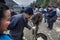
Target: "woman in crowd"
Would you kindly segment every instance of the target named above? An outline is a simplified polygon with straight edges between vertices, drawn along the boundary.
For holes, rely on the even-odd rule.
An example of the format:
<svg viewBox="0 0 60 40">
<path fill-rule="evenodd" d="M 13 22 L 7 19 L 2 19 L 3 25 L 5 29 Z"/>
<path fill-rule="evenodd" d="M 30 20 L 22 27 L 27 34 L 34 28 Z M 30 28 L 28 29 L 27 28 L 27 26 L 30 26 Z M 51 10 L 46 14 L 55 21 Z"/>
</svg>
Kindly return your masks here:
<svg viewBox="0 0 60 40">
<path fill-rule="evenodd" d="M 2 3 L 0 3 L 0 40 L 12 40 L 12 38 L 6 34 L 2 33 L 6 30 L 7 30 L 7 28 L 10 22 L 9 19 L 10 21 L 10 11 L 8 7 Z"/>
</svg>

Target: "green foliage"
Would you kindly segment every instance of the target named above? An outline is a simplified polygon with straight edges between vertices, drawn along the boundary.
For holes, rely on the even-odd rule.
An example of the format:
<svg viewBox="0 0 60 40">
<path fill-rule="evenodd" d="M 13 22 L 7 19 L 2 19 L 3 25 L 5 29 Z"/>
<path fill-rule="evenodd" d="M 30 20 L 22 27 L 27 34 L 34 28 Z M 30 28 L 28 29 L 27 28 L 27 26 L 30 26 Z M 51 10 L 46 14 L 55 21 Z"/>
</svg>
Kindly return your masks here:
<svg viewBox="0 0 60 40">
<path fill-rule="evenodd" d="M 50 1 L 51 0 L 37 0 L 36 2 L 37 6 L 46 7 Z"/>
<path fill-rule="evenodd" d="M 57 2 L 57 0 L 36 0 L 36 2 L 33 2 L 31 5 L 33 8 L 35 4 L 36 5 L 39 7 L 39 6 L 44 8 L 45 7 L 50 3 L 55 3 L 59 8 L 60 6 L 60 2 Z"/>
<path fill-rule="evenodd" d="M 36 2 L 31 3 L 30 7 L 31 6 L 34 7 L 32 6 L 37 5 L 39 8 L 39 6 L 42 7 L 46 7 L 50 1 L 51 0 L 36 0 Z"/>
</svg>

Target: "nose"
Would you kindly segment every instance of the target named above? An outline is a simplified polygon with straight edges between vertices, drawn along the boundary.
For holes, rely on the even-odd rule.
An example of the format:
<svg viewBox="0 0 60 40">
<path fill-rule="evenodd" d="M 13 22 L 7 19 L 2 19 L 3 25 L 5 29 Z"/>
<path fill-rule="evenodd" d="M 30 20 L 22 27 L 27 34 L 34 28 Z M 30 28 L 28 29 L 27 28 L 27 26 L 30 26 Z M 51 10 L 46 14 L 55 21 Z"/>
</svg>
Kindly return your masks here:
<svg viewBox="0 0 60 40">
<path fill-rule="evenodd" d="M 11 23 L 9 22 L 11 21 L 7 22 L 7 26 Z"/>
</svg>

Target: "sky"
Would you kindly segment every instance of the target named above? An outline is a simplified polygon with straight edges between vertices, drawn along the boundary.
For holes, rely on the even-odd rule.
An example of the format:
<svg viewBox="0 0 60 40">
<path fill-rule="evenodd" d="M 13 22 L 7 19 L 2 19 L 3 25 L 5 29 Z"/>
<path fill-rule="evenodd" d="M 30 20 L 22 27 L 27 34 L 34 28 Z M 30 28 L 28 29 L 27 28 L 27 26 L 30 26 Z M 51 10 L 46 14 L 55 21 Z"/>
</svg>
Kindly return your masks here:
<svg viewBox="0 0 60 40">
<path fill-rule="evenodd" d="M 12 0 L 14 1 L 18 4 L 20 5 L 27 6 L 34 1 L 37 1 L 35 0 Z"/>
</svg>

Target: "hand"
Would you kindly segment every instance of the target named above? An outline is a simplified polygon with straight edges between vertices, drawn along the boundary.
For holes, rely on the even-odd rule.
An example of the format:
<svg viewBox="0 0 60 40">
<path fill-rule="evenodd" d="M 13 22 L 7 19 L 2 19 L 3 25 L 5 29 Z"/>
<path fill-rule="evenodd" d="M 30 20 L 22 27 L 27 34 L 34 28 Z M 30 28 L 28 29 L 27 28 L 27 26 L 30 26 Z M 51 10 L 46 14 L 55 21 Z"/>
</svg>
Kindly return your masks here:
<svg viewBox="0 0 60 40">
<path fill-rule="evenodd" d="M 33 28 L 32 26 L 32 30 L 35 30 L 36 29 L 35 25 Z"/>
</svg>

